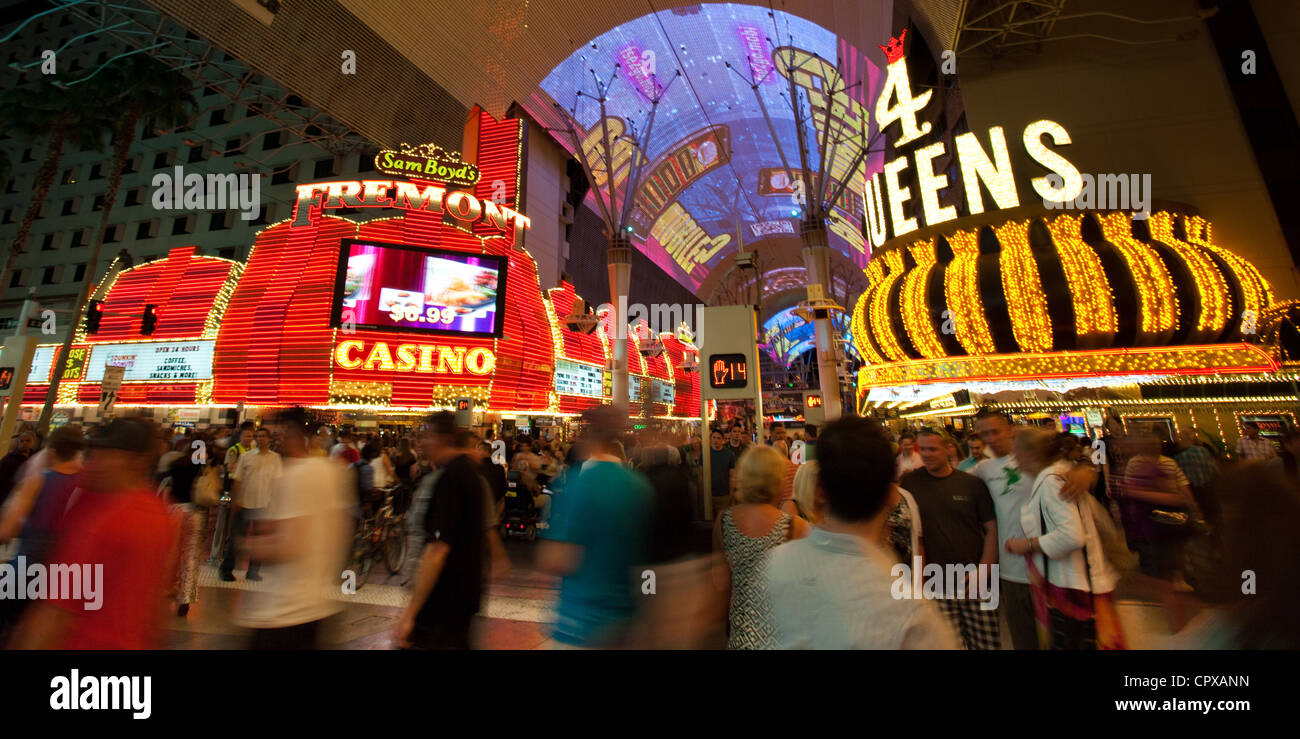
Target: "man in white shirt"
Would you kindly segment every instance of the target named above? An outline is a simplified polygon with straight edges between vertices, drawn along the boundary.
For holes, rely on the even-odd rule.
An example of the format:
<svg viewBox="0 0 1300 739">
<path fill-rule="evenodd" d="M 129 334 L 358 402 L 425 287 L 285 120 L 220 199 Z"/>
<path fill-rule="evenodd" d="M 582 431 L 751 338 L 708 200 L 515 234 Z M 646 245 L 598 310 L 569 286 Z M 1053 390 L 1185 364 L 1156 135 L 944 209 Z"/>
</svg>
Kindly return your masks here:
<svg viewBox="0 0 1300 739">
<path fill-rule="evenodd" d="M 1236 452 L 1242 461 L 1257 460 L 1266 460 L 1276 456 L 1276 450 L 1272 441 L 1260 437 L 1257 422 L 1246 422 L 1243 426 L 1245 436 L 1239 438 L 1236 445 Z"/>
<path fill-rule="evenodd" d="M 778 649 L 959 649 L 959 639 L 931 601 L 895 596 L 896 579 L 891 571 L 893 560 L 880 546 L 886 519 L 898 500 L 892 445 L 876 421 L 859 417 L 844 417 L 829 424 L 818 437 L 818 501 L 826 515 L 808 536 L 776 547 L 767 564 L 767 588 Z"/>
<path fill-rule="evenodd" d="M 252 498 L 239 490 L 240 469 L 245 469 L 244 460 L 248 457 L 256 454 L 259 447 L 269 451 L 269 432 L 265 429 L 255 432 L 250 421 L 241 426 L 239 441 L 227 451 L 226 462 L 231 501 L 230 514 L 232 523 L 219 570 L 220 579 L 233 582 L 237 553 L 240 543 L 266 504 L 260 485 L 254 487 Z M 251 581 L 260 581 L 259 563 L 251 558 L 244 578 Z M 278 477 L 278 454 L 275 467 Z M 267 463 L 267 457 L 263 456 L 262 461 Z M 258 448 L 252 447 L 255 442 Z"/>
<path fill-rule="evenodd" d="M 246 520 L 250 521 L 254 532 L 258 530 L 259 522 L 268 507 L 282 475 L 282 465 L 281 456 L 271 449 L 271 432 L 265 425 L 255 433 L 256 446 L 239 457 L 233 477 L 232 492 L 233 498 L 243 511 Z M 260 563 L 250 558 L 249 566 L 245 576 L 248 581 L 260 581 Z"/>
<path fill-rule="evenodd" d="M 337 598 L 351 535 L 350 499 L 344 484 L 343 470 L 329 460 L 309 455 L 309 428 L 305 411 L 295 408 L 284 412 L 276 422 L 282 427 L 282 475 L 262 518 L 259 533 L 247 541 L 251 556 L 263 562 L 264 588 L 247 592 L 238 622 L 253 629 L 252 649 L 311 649 L 318 646 L 321 622 L 342 608 Z"/>
<path fill-rule="evenodd" d="M 896 461 L 897 473 L 899 477 L 922 466 L 921 456 L 916 452 L 915 443 L 915 436 L 911 431 L 906 431 L 899 437 L 899 451 Z"/>
</svg>

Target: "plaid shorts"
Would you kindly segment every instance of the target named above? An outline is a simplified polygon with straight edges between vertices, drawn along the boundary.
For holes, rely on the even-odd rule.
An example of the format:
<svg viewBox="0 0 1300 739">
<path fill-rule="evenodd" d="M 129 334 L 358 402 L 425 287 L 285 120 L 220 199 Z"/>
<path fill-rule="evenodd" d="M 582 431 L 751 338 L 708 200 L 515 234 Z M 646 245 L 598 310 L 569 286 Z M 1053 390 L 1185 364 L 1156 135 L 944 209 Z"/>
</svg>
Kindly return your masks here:
<svg viewBox="0 0 1300 739">
<path fill-rule="evenodd" d="M 955 630 L 959 634 L 966 649 L 971 650 L 1000 650 L 999 622 L 997 609 L 984 610 L 980 608 L 980 601 L 975 599 L 938 599 L 937 603 Z"/>
</svg>

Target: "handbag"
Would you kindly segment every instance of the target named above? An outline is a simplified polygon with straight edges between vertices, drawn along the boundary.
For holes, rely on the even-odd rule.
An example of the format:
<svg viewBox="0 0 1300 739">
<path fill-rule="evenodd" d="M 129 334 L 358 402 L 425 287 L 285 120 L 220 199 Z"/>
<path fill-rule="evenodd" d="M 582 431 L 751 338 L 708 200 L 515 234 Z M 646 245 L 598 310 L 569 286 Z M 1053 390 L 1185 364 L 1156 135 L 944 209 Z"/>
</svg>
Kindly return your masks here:
<svg viewBox="0 0 1300 739">
<path fill-rule="evenodd" d="M 194 485 L 192 499 L 195 506 L 208 508 L 215 506 L 220 502 L 221 492 L 221 486 L 217 479 L 218 475 L 213 472 L 213 468 L 206 468 Z"/>
<path fill-rule="evenodd" d="M 1051 558 L 1044 554 L 1044 567 L 1041 576 L 1031 555 L 1026 555 L 1034 597 L 1036 620 L 1038 624 L 1040 647 L 1044 649 L 1065 650 L 1095 650 L 1097 645 L 1097 629 L 1091 573 L 1085 544 L 1083 551 L 1085 575 L 1088 583 L 1087 591 L 1061 587 L 1051 584 L 1049 575 Z M 1048 532 L 1042 497 L 1039 495 L 1040 537 Z"/>
</svg>

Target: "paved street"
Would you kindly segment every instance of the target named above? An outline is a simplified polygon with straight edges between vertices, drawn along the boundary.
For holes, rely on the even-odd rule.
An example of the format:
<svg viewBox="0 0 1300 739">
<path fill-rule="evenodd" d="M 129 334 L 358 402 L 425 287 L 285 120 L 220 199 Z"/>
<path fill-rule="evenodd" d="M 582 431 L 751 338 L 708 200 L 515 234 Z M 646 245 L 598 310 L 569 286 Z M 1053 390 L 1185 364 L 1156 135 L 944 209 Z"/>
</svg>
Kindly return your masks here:
<svg viewBox="0 0 1300 739">
<path fill-rule="evenodd" d="M 507 577 L 489 585 L 486 605 L 478 618 L 474 636 L 477 648 L 510 650 L 535 649 L 546 640 L 558 595 L 558 580 L 538 572 L 532 563 L 537 542 L 511 541 L 504 544 L 513 568 Z M 327 627 L 323 646 L 333 649 L 391 649 L 390 631 L 407 599 L 402 575 L 390 576 L 382 568 L 355 595 L 343 596 L 344 609 Z M 203 566 L 199 601 L 186 619 L 173 621 L 168 647 L 186 649 L 242 649 L 247 638 L 243 630 L 232 624 L 241 594 L 262 584 L 244 581 L 242 570 L 237 571 L 237 582 L 229 583 L 220 581 L 215 566 Z M 1171 629 L 1166 613 L 1139 579 L 1131 576 L 1122 581 L 1118 591 L 1119 612 L 1131 649 L 1159 649 Z M 1186 598 L 1189 615 L 1200 607 L 1191 597 Z M 1004 636 L 1004 647 L 1009 647 L 1009 640 Z"/>
<path fill-rule="evenodd" d="M 478 619 L 475 636 L 479 649 L 533 649 L 545 641 L 558 591 L 558 580 L 539 573 L 531 565 L 536 542 L 513 541 L 504 543 L 513 568 L 510 575 L 489 585 L 486 604 Z M 345 608 L 327 627 L 323 646 L 334 649 L 391 649 L 390 631 L 407 599 L 406 589 L 402 587 L 403 575 L 390 576 L 378 564 L 379 569 L 354 595 L 342 596 Z M 205 565 L 202 571 L 199 602 L 193 606 L 186 620 L 176 619 L 170 632 L 169 648 L 194 649 L 240 649 L 246 643 L 245 631 L 232 623 L 242 594 L 263 584 L 244 581 L 242 570 L 236 570 L 236 582 L 222 582 L 215 566 Z"/>
</svg>

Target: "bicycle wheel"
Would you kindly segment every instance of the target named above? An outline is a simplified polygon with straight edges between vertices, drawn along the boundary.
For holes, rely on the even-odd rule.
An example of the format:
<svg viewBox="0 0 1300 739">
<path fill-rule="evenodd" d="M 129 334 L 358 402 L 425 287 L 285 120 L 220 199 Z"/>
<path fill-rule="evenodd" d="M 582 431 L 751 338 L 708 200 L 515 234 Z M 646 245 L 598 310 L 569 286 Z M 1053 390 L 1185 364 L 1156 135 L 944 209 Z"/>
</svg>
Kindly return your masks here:
<svg viewBox="0 0 1300 739">
<path fill-rule="evenodd" d="M 356 587 L 358 590 L 366 584 L 375 558 L 373 551 L 368 549 L 362 553 L 357 562 L 355 567 L 356 579 Z"/>
<path fill-rule="evenodd" d="M 407 537 L 403 526 L 399 524 L 390 524 L 387 528 L 384 541 L 385 564 L 390 574 L 396 574 L 401 570 L 407 556 Z"/>
</svg>

